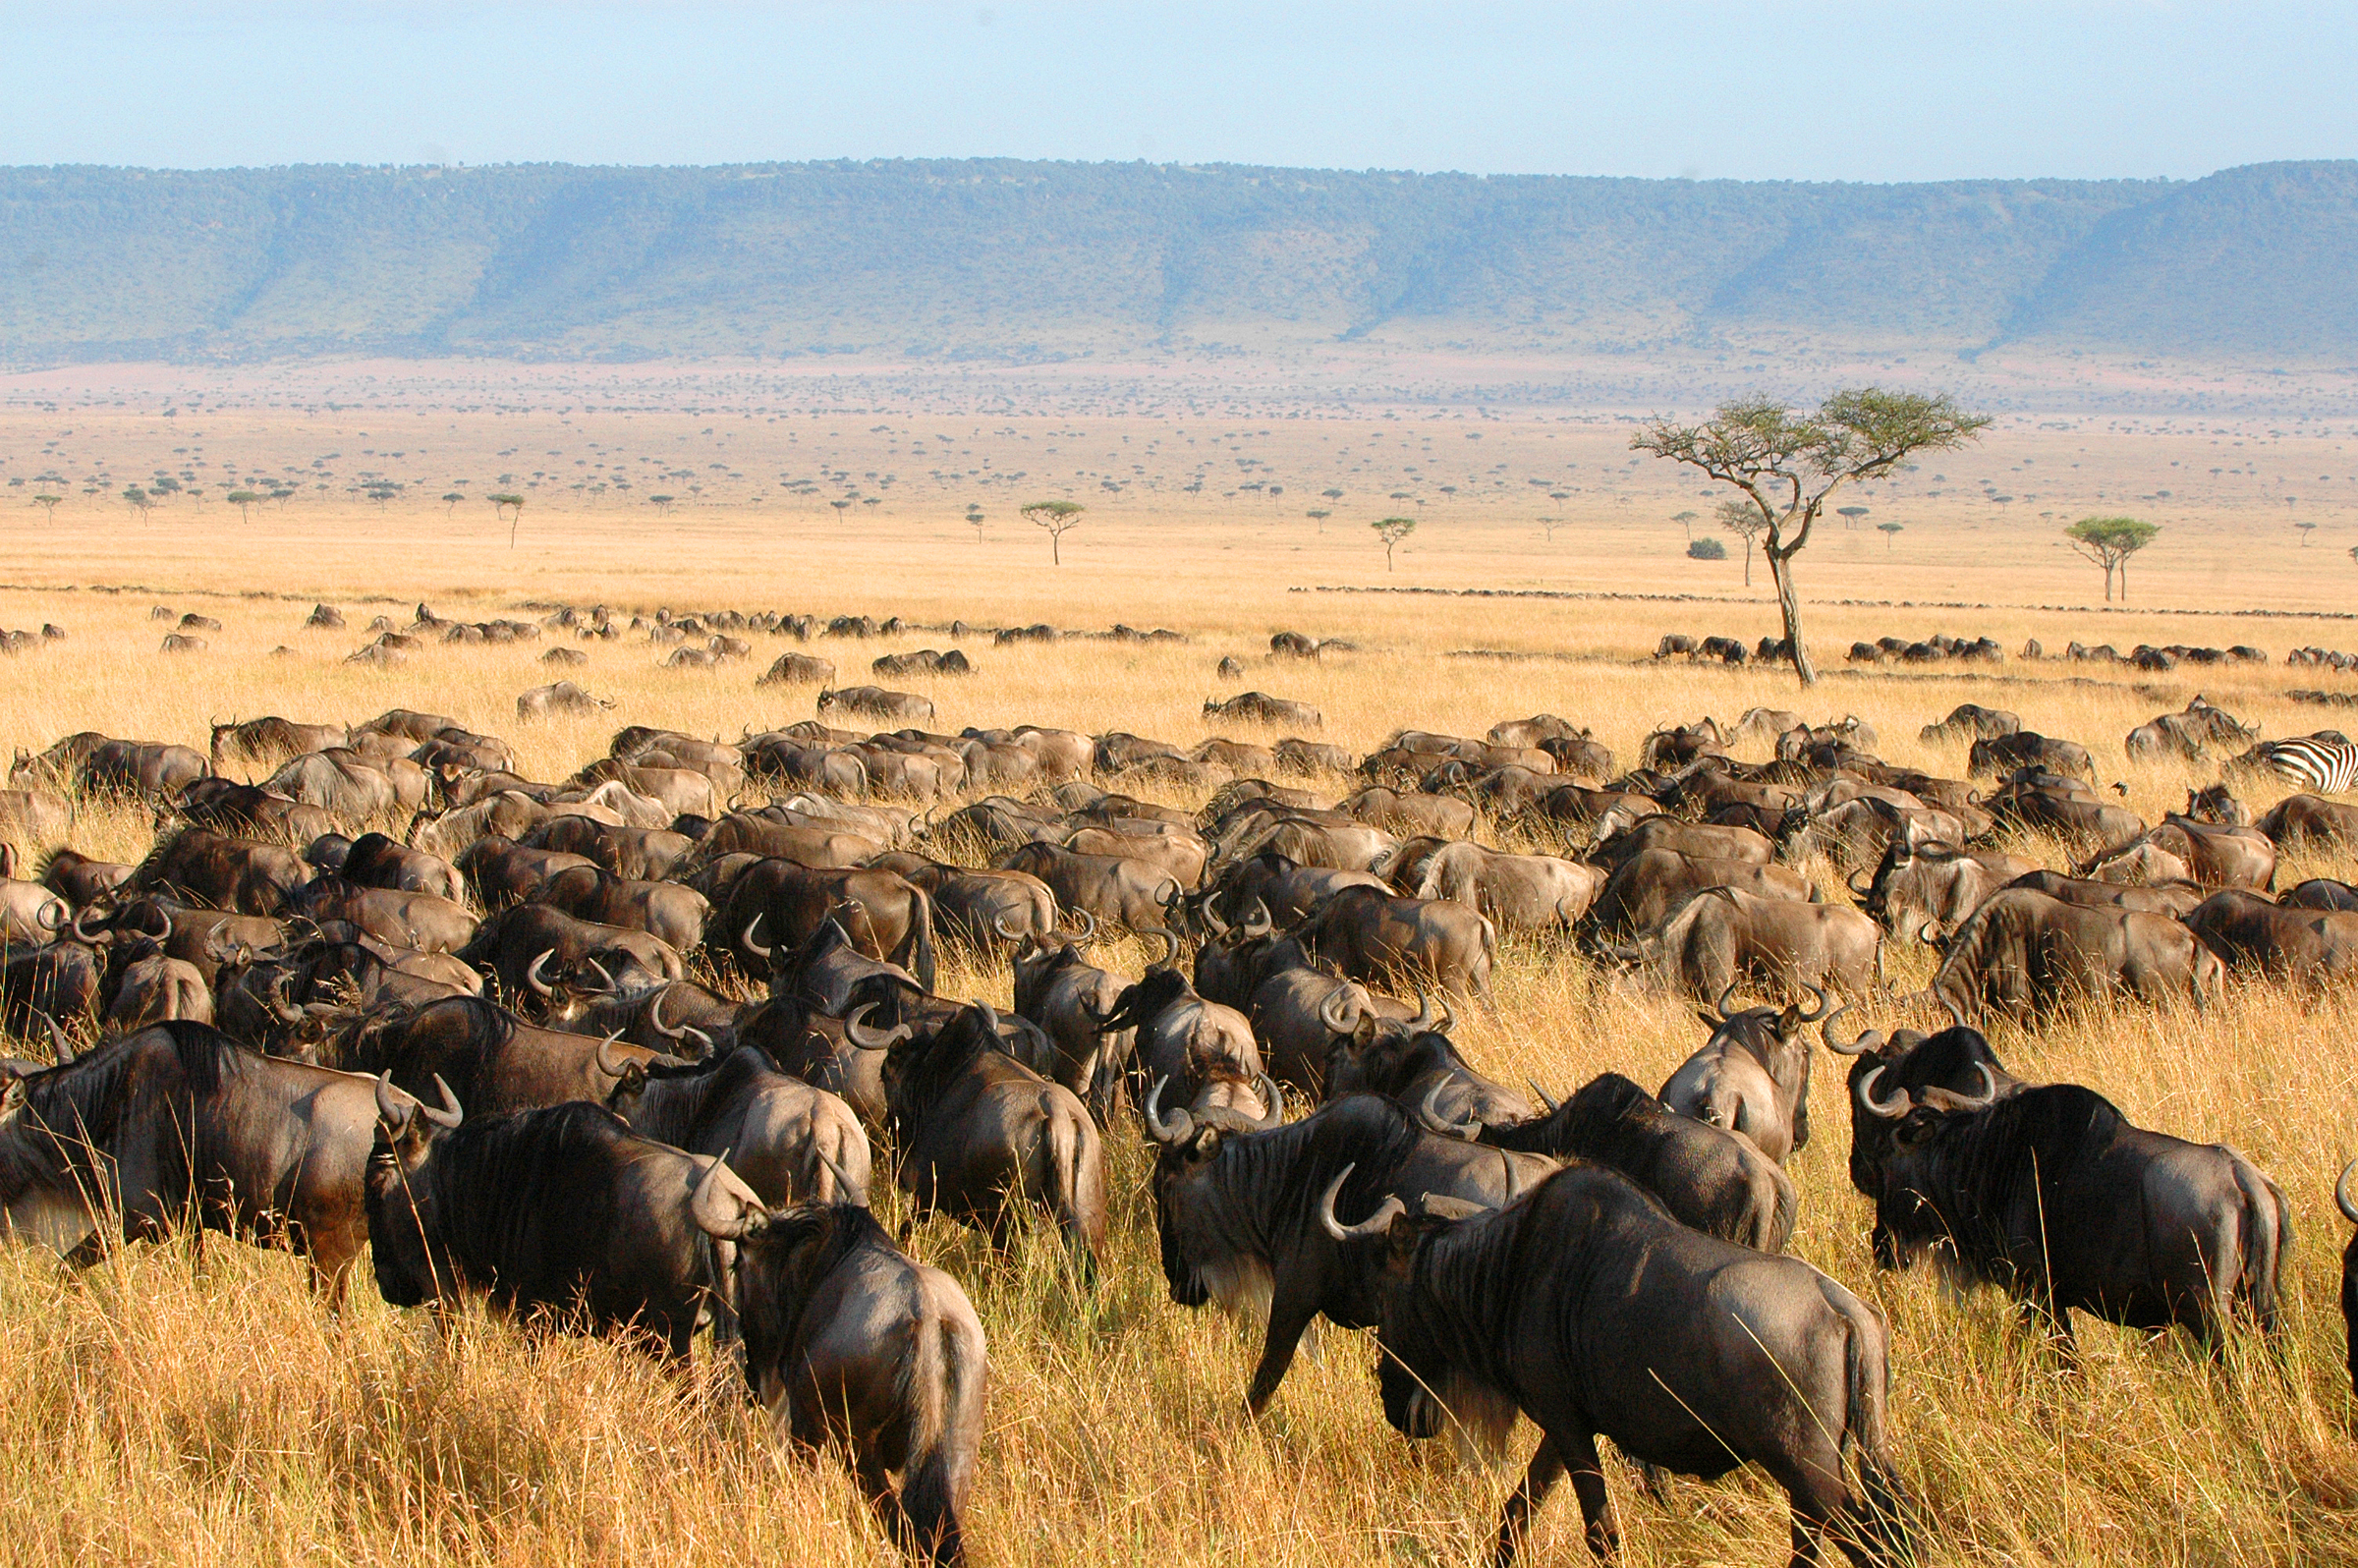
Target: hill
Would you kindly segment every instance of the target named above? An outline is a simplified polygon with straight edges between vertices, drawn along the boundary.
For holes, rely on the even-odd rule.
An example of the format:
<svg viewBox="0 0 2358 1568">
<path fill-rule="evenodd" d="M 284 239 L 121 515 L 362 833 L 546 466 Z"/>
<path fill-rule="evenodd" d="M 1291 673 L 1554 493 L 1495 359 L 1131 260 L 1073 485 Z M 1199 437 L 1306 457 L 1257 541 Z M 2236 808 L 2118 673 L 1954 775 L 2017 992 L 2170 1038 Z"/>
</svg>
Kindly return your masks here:
<svg viewBox="0 0 2358 1568">
<path fill-rule="evenodd" d="M 182 171 L 80 167 L 0 169 L 0 358 L 13 364 L 120 359 L 243 360 L 328 353 L 580 360 L 845 354 L 994 360 L 1272 349 L 1357 339 L 1518 353 L 1712 351 L 1788 338 L 1879 352 L 1964 351 L 2018 341 L 2247 363 L 2358 361 L 2358 278 L 2344 261 L 2358 233 L 2358 162 L 2254 165 L 2192 182 L 1987 181 L 1886 186 L 1519 177 L 969 160 L 688 168 L 328 167 Z"/>
</svg>

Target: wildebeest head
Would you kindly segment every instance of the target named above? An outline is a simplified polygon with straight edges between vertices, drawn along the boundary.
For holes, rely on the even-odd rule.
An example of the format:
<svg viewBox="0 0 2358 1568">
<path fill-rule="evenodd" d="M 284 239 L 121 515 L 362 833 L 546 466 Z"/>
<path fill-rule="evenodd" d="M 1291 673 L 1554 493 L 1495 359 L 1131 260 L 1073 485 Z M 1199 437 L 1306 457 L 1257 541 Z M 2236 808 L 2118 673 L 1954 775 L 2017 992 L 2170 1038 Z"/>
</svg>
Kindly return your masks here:
<svg viewBox="0 0 2358 1568">
<path fill-rule="evenodd" d="M 1912 1186 L 1907 1169 L 1917 1154 L 1959 1119 L 1979 1115 L 2007 1097 L 1990 1064 L 1975 1061 L 1972 1071 L 1979 1082 L 1975 1092 L 1960 1092 L 1936 1084 L 1913 1092 L 1881 1087 L 1886 1069 L 1880 1063 L 1869 1068 L 1853 1087 L 1854 1118 L 1859 1122 L 1875 1121 L 1886 1128 L 1887 1142 L 1872 1195 L 1878 1202 L 1873 1251 L 1879 1267 L 1901 1268 L 1941 1240 L 1937 1214 L 1924 1223 L 1909 1223 L 1930 1211 L 1925 1204 L 1899 1191 Z"/>
<path fill-rule="evenodd" d="M 374 1267 L 381 1294 L 390 1305 L 415 1306 L 425 1300 L 435 1274 L 425 1236 L 429 1200 L 414 1181 L 439 1134 L 462 1123 L 463 1107 L 438 1074 L 434 1081 L 443 1104 L 430 1107 L 393 1089 L 389 1072 L 379 1075 L 376 1088 L 377 1123 L 364 1177 L 364 1197 L 368 1215 Z"/>
<path fill-rule="evenodd" d="M 1332 1036 L 1323 1080 L 1330 1098 L 1357 1092 L 1396 1097 L 1418 1077 L 1436 1065 L 1463 1066 L 1447 1032 L 1455 1022 L 1444 1004 L 1436 1014 L 1430 994 L 1419 992 L 1420 1012 L 1413 1022 L 1382 1019 L 1372 1010 L 1353 1008 L 1354 1000 L 1345 987 L 1338 987 L 1320 1003 L 1319 1019 Z"/>
<path fill-rule="evenodd" d="M 1853 1107 L 1849 1175 L 1857 1191 L 1870 1198 L 1880 1195 L 1897 1125 L 1890 1117 L 1867 1113 L 1863 1088 L 1872 1077 L 1882 1095 L 1913 1095 L 1937 1090 L 1952 1096 L 1976 1092 L 1986 1076 L 2000 1096 L 2017 1092 L 2027 1086 L 2008 1072 L 1981 1032 L 1967 1026 L 1952 1006 L 1952 1027 L 1934 1034 L 1902 1029 L 1887 1036 L 1872 1029 L 1845 1042 L 1836 1033 L 1841 1011 L 1824 1021 L 1823 1036 L 1829 1050 L 1852 1061 L 1846 1080 Z"/>
<path fill-rule="evenodd" d="M 900 966 L 870 958 L 856 947 L 840 922 L 830 914 L 798 948 L 772 953 L 771 994 L 794 995 L 829 1016 L 845 1017 L 866 1002 L 873 1005 L 891 1019 L 897 1019 L 925 990 L 916 978 Z"/>
</svg>

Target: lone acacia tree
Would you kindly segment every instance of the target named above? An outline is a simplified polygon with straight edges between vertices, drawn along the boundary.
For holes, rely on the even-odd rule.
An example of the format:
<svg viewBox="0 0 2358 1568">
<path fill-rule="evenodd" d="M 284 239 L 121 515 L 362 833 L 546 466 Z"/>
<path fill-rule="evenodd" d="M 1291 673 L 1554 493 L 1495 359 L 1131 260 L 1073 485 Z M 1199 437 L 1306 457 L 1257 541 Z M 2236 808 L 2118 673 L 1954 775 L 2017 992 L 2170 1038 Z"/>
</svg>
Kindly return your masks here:
<svg viewBox="0 0 2358 1568">
<path fill-rule="evenodd" d="M 264 498 L 260 493 L 250 489 L 241 488 L 229 491 L 225 498 L 240 509 L 242 522 L 251 522 L 251 507 Z"/>
<path fill-rule="evenodd" d="M 1398 544 L 1418 528 L 1416 520 L 1404 517 L 1392 517 L 1379 520 L 1370 525 L 1373 531 L 1376 532 L 1386 551 L 1387 573 L 1393 569 L 1393 554 Z"/>
<path fill-rule="evenodd" d="M 2119 597 L 2126 602 L 2126 567 L 2129 557 L 2149 544 L 2159 532 L 2158 526 L 2125 517 L 2090 517 L 2071 525 L 2065 532 L 2075 551 L 2104 569 L 2105 576 L 2105 598 L 2111 602 L 2116 572 L 2119 580 Z"/>
<path fill-rule="evenodd" d="M 63 500 L 62 496 L 44 491 L 36 494 L 31 498 L 32 504 L 43 507 L 46 521 L 54 522 L 54 508 Z"/>
<path fill-rule="evenodd" d="M 1784 404 L 1760 396 L 1721 405 L 1709 421 L 1691 426 L 1660 418 L 1632 439 L 1631 448 L 1686 464 L 1742 492 L 1735 505 L 1757 513 L 1795 672 L 1805 686 L 1818 680 L 1803 640 L 1799 599 L 1792 565 L 1832 494 L 1845 483 L 1886 476 L 1917 452 L 1952 449 L 1973 438 L 1990 422 L 1988 417 L 1964 413 L 1947 395 L 1930 396 L 1870 388 L 1834 392 L 1812 414 L 1801 414 Z"/>
<path fill-rule="evenodd" d="M 1897 523 L 1887 522 L 1877 526 L 1878 531 L 1885 534 L 1888 553 L 1895 540 L 1896 533 L 1903 531 L 1904 525 Z"/>
<path fill-rule="evenodd" d="M 1752 553 L 1757 540 L 1767 528 L 1767 522 L 1758 509 L 1744 502 L 1732 500 L 1718 504 L 1716 521 L 1717 525 L 1738 536 L 1744 541 L 1744 586 L 1752 586 L 1751 570 Z"/>
<path fill-rule="evenodd" d="M 1063 500 L 1034 502 L 1019 509 L 1022 516 L 1047 532 L 1051 539 L 1052 564 L 1060 566 L 1060 542 L 1062 534 L 1077 525 L 1085 509 L 1081 504 Z"/>
<path fill-rule="evenodd" d="M 504 515 L 511 525 L 511 549 L 515 547 L 521 514 L 527 499 L 519 493 L 494 493 L 485 498 L 495 506 L 495 521 Z"/>
</svg>

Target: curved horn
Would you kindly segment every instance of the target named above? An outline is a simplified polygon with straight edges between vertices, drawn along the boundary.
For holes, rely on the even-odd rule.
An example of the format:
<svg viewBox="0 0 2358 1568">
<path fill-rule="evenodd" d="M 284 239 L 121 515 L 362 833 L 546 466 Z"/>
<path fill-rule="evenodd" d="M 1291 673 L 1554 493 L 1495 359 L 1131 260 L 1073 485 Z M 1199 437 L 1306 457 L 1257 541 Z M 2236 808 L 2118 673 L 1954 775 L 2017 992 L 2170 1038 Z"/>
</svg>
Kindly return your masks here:
<svg viewBox="0 0 2358 1568">
<path fill-rule="evenodd" d="M 1797 1014 L 1797 1021 L 1803 1024 L 1815 1023 L 1827 1018 L 1832 1005 L 1832 996 L 1825 988 L 1812 983 L 1804 982 L 1804 988 L 1816 993 L 1816 1005 L 1812 1012 Z"/>
<path fill-rule="evenodd" d="M 71 916 L 65 913 L 67 908 L 63 900 L 54 898 L 39 906 L 35 914 L 35 924 L 41 928 L 50 931 L 53 936 L 68 928 L 71 923 Z"/>
<path fill-rule="evenodd" d="M 1975 1062 L 1975 1066 L 1981 1078 L 1983 1091 L 1978 1094 L 1968 1095 L 1937 1087 L 1927 1090 L 1921 1097 L 1925 1103 L 1942 1111 L 1970 1113 L 1986 1109 L 1996 1101 L 1997 1092 L 1994 1076 L 1987 1063 Z"/>
<path fill-rule="evenodd" d="M 1560 1102 L 1552 1097 L 1532 1079 L 1527 1079 L 1527 1084 L 1537 1097 L 1550 1114 L 1560 1108 Z"/>
<path fill-rule="evenodd" d="M 2358 1204 L 2354 1204 L 2350 1194 L 2351 1173 L 2358 1170 L 2358 1160 L 2353 1160 L 2342 1172 L 2335 1189 L 2335 1202 L 2343 1216 L 2354 1224 L 2358 1224 Z"/>
<path fill-rule="evenodd" d="M 1859 1105 L 1873 1115 L 1884 1120 L 1896 1121 L 1904 1118 L 1912 1107 L 1908 1094 L 1903 1091 L 1889 1100 L 1879 1100 L 1875 1094 L 1876 1086 L 1884 1069 L 1880 1063 L 1861 1080 L 1854 1093 Z"/>
<path fill-rule="evenodd" d="M 680 982 L 675 981 L 666 984 L 656 990 L 649 1000 L 646 1016 L 647 1027 L 658 1036 L 667 1039 L 680 1039 L 688 1031 L 678 1026 L 666 1026 L 661 1019 L 662 1002 L 672 986 Z"/>
<path fill-rule="evenodd" d="M 1320 1023 L 1331 1035 L 1344 1036 L 1352 1034 L 1356 1028 L 1359 1018 L 1356 1008 L 1347 1020 L 1338 1010 L 1336 1004 L 1344 999 L 1350 987 L 1346 984 L 1337 984 L 1319 1005 L 1318 1016 Z"/>
<path fill-rule="evenodd" d="M 1151 1138 L 1158 1144 L 1168 1147 L 1186 1143 L 1194 1129 L 1193 1117 L 1183 1108 L 1175 1109 L 1168 1119 L 1159 1113 L 1160 1095 L 1169 1083 L 1168 1075 L 1157 1078 L 1151 1090 L 1143 1109 L 1144 1120 Z"/>
<path fill-rule="evenodd" d="M 287 993 L 295 978 L 294 971 L 286 970 L 272 978 L 265 987 L 266 1004 L 273 1015 L 283 1023 L 292 1025 L 302 1023 L 307 1015 L 289 999 Z"/>
<path fill-rule="evenodd" d="M 1919 941 L 1928 946 L 1938 946 L 1937 922 L 1928 921 L 1921 925 L 1918 934 Z"/>
<path fill-rule="evenodd" d="M 1267 935 L 1274 927 L 1273 916 L 1263 899 L 1257 896 L 1242 924 L 1243 933 L 1250 939 Z"/>
<path fill-rule="evenodd" d="M 1271 1130 L 1284 1124 L 1284 1109 L 1282 1090 L 1272 1076 L 1264 1071 L 1262 1075 L 1262 1092 L 1267 1112 L 1258 1124 L 1261 1130 Z"/>
<path fill-rule="evenodd" d="M 1207 897 L 1199 907 L 1199 912 L 1206 925 L 1215 938 L 1224 939 L 1230 934 L 1231 926 L 1218 916 L 1215 898 Z"/>
<path fill-rule="evenodd" d="M 599 1071 L 607 1076 L 618 1080 L 626 1077 L 634 1064 L 627 1059 L 618 1057 L 612 1049 L 619 1036 L 618 1032 L 602 1038 L 598 1043 L 595 1054 L 596 1065 Z"/>
<path fill-rule="evenodd" d="M 1158 940 L 1164 948 L 1161 957 L 1149 960 L 1149 969 L 1174 967 L 1179 948 L 1177 937 L 1166 928 L 1154 927 L 1140 932 L 1141 940 Z"/>
<path fill-rule="evenodd" d="M 745 949 L 763 961 L 770 960 L 774 948 L 756 942 L 754 937 L 765 919 L 766 911 L 758 912 L 738 939 Z"/>
<path fill-rule="evenodd" d="M 1511 1205 L 1516 1200 L 1521 1190 L 1517 1169 L 1512 1156 L 1508 1150 L 1501 1148 L 1499 1152 L 1504 1170 L 1504 1198 L 1500 1207 Z"/>
<path fill-rule="evenodd" d="M 1420 986 L 1417 993 L 1419 997 L 1419 1012 L 1412 1025 L 1412 1029 L 1417 1032 L 1424 1032 L 1432 1028 L 1434 1020 L 1431 995 Z"/>
<path fill-rule="evenodd" d="M 434 1125 L 446 1129 L 458 1127 L 464 1118 L 463 1107 L 440 1074 L 436 1074 L 433 1081 L 442 1101 L 441 1107 L 424 1105 L 421 1100 L 419 1110 Z"/>
<path fill-rule="evenodd" d="M 1732 1021 L 1733 1016 L 1728 1011 L 1728 1001 L 1737 992 L 1739 981 L 1731 981 L 1719 996 L 1715 1004 L 1715 1009 L 1720 1015 L 1723 1022 Z"/>
<path fill-rule="evenodd" d="M 844 1021 L 845 1037 L 858 1048 L 866 1050 L 888 1050 L 894 1045 L 913 1036 L 915 1028 L 905 1023 L 885 1031 L 872 1030 L 865 1022 L 865 1017 L 878 1005 L 872 1001 L 860 1004 Z"/>
<path fill-rule="evenodd" d="M 538 995 L 546 999 L 554 995 L 554 988 L 543 979 L 543 968 L 555 952 L 554 948 L 541 951 L 528 967 L 526 974 L 528 985 Z"/>
<path fill-rule="evenodd" d="M 388 1070 L 378 1076 L 374 1092 L 379 1120 L 397 1134 L 407 1126 L 414 1107 L 403 1104 L 393 1097 L 390 1074 Z"/>
<path fill-rule="evenodd" d="M 1334 1204 L 1341 1188 L 1357 1167 L 1355 1163 L 1346 1165 L 1325 1189 L 1319 1204 L 1319 1218 L 1322 1227 L 1333 1240 L 1345 1242 L 1384 1234 L 1395 1218 L 1406 1212 L 1406 1206 L 1396 1195 L 1387 1196 L 1369 1218 L 1351 1226 L 1343 1226 L 1335 1216 Z"/>
<path fill-rule="evenodd" d="M 698 1061 L 709 1058 L 715 1043 L 712 1035 L 692 1026 L 683 1026 L 679 1032 L 682 1038 L 696 1047 L 696 1055 L 688 1060 Z M 676 1056 L 665 1057 L 666 1062 L 676 1062 L 682 1059 Z"/>
<path fill-rule="evenodd" d="M 1417 1120 L 1430 1132 L 1468 1141 L 1477 1141 L 1483 1128 L 1479 1121 L 1452 1123 L 1444 1120 L 1436 1104 L 1444 1081 L 1436 1078 L 1417 1106 Z"/>
<path fill-rule="evenodd" d="M 598 988 L 602 993 L 611 994 L 618 990 L 618 986 L 612 977 L 596 959 L 593 955 L 585 956 L 585 962 L 597 976 L 601 983 Z"/>
<path fill-rule="evenodd" d="M 68 1065 L 76 1059 L 76 1053 L 70 1040 L 53 1015 L 44 1010 L 40 1015 L 51 1040 L 55 1065 L 61 1066 Z"/>
<path fill-rule="evenodd" d="M 1881 1047 L 1883 1037 L 1878 1031 L 1864 1031 L 1850 1041 L 1845 1042 L 1835 1037 L 1834 1025 L 1849 1009 L 1847 1003 L 1822 1022 L 1822 1036 L 1827 1048 L 1835 1054 L 1847 1057 L 1858 1057 Z"/>
<path fill-rule="evenodd" d="M 1862 871 L 1852 873 L 1845 881 L 1853 894 L 1863 898 L 1872 895 L 1872 883 L 1868 886 L 1860 886 L 1860 878 L 1867 873 Z"/>
<path fill-rule="evenodd" d="M 991 921 L 992 928 L 998 936 L 1008 941 L 1021 943 L 1026 941 L 1030 933 L 1019 932 L 1010 927 L 1003 914 L 993 914 Z"/>
<path fill-rule="evenodd" d="M 68 928 L 74 937 L 86 945 L 95 945 L 99 937 L 91 931 L 84 928 L 84 923 L 96 907 L 93 903 L 77 912 L 70 923 Z"/>
<path fill-rule="evenodd" d="M 1960 1006 L 1943 992 L 1939 998 L 1942 1006 L 1948 1013 L 1952 1020 L 1954 1028 L 1968 1028 L 1966 1019 Z"/>
<path fill-rule="evenodd" d="M 857 1191 L 858 1186 L 840 1164 L 823 1149 L 814 1146 L 814 1152 L 830 1177 L 836 1194 L 833 1202 L 838 1204 L 850 1205 L 851 1200 L 846 1195 Z"/>
<path fill-rule="evenodd" d="M 1086 909 L 1078 909 L 1073 911 L 1083 923 L 1080 934 L 1073 938 L 1073 945 L 1085 947 L 1094 943 L 1098 929 L 1098 923 L 1093 913 Z"/>
<path fill-rule="evenodd" d="M 737 1241 L 755 1227 L 754 1218 L 746 1213 L 744 1204 L 722 1189 L 720 1177 L 731 1149 L 727 1149 L 706 1168 L 694 1190 L 692 1198 L 692 1215 L 701 1230 L 717 1239 Z"/>
</svg>

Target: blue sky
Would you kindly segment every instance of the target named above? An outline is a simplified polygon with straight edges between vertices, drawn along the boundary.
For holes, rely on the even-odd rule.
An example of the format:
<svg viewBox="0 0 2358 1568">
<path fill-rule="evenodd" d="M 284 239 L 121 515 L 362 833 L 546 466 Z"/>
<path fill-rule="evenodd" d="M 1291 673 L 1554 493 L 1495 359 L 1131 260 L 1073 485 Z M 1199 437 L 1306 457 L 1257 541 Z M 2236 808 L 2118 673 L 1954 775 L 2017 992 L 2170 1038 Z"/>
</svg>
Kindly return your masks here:
<svg viewBox="0 0 2358 1568">
<path fill-rule="evenodd" d="M 2131 3 L 2127 0 L 1741 4 L 1097 4 L 871 0 L 867 3 L 381 4 L 0 0 L 8 90 L 0 96 L 0 163 L 96 162 L 194 167 L 300 162 L 559 161 L 643 164 L 972 155 L 1546 173 L 1881 181 L 1971 177 L 2197 176 L 2235 163 L 2358 153 L 2358 6 Z"/>
</svg>

